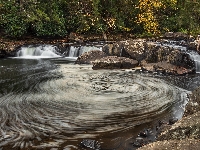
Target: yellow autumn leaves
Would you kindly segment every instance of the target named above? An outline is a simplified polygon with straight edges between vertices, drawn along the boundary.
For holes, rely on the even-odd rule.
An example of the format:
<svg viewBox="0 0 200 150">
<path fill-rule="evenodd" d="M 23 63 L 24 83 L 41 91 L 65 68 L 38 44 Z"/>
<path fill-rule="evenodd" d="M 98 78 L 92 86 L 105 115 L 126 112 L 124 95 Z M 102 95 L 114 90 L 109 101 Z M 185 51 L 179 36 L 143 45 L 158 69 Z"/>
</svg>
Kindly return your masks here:
<svg viewBox="0 0 200 150">
<path fill-rule="evenodd" d="M 149 33 L 156 34 L 160 32 L 158 28 L 159 28 L 159 24 L 158 22 L 155 14 L 156 12 L 157 11 L 161 9 L 165 9 L 166 7 L 164 3 L 167 0 L 139 0 L 138 9 L 139 7 L 140 12 L 137 17 L 137 23 L 143 25 L 145 31 Z M 168 0 L 171 5 L 176 5 L 177 1 L 178 0 Z"/>
</svg>

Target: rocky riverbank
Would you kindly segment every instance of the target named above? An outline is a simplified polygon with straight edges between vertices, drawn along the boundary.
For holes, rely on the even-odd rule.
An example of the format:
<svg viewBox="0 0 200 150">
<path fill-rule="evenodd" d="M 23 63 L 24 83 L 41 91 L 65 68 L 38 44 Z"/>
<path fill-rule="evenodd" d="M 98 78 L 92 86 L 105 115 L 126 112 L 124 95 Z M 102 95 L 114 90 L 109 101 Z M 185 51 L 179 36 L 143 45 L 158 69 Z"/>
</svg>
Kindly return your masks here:
<svg viewBox="0 0 200 150">
<path fill-rule="evenodd" d="M 174 124 L 163 127 L 163 130 L 159 136 L 158 135 L 157 141 L 139 148 L 138 150 L 157 150 L 164 149 L 183 150 L 199 150 L 200 148 L 200 87 L 192 92 L 189 103 L 186 105 L 186 109 L 183 118 Z"/>
<path fill-rule="evenodd" d="M 93 64 L 93 69 L 130 69 L 136 67 L 141 67 L 143 71 L 147 72 L 167 74 L 168 75 L 183 75 L 188 74 L 195 73 L 195 65 L 194 60 L 192 60 L 189 54 L 182 48 L 187 48 L 183 46 L 178 47 L 173 45 L 169 43 L 165 44 L 166 40 L 162 40 L 158 42 L 156 41 L 152 42 L 145 39 L 136 39 L 134 40 L 119 41 L 115 42 L 105 43 L 102 48 L 102 51 L 92 51 L 85 53 L 78 57 L 76 63 L 81 64 L 87 63 Z M 134 65 L 132 64 L 134 60 Z M 170 40 L 167 41 L 170 42 Z"/>
</svg>

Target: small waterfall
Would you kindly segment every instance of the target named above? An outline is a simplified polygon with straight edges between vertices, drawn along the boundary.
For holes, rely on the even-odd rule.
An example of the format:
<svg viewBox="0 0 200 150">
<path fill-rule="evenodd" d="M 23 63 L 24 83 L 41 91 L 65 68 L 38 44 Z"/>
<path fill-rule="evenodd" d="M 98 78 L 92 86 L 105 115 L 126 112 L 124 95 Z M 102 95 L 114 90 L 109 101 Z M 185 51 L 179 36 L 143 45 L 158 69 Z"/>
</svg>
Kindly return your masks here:
<svg viewBox="0 0 200 150">
<path fill-rule="evenodd" d="M 162 44 L 159 43 L 158 45 L 161 45 L 170 47 L 176 49 L 178 49 L 185 53 L 189 55 L 191 60 L 193 60 L 195 64 L 195 67 L 196 73 L 200 73 L 200 56 L 197 52 L 197 51 L 187 49 L 187 47 L 185 46 L 181 46 L 184 45 L 186 42 L 182 40 L 183 41 L 173 41 L 167 40 Z"/>
<path fill-rule="evenodd" d="M 195 63 L 196 73 L 200 73 L 200 55 L 195 51 L 191 51 L 188 53 L 192 60 L 194 60 Z"/>
<path fill-rule="evenodd" d="M 80 47 L 71 46 L 69 52 L 69 57 L 78 57 L 78 53 L 80 49 Z"/>
<path fill-rule="evenodd" d="M 19 51 L 17 52 L 16 56 L 22 58 L 48 58 L 57 57 L 61 57 L 61 56 L 57 51 L 57 47 L 52 45 L 41 45 L 37 46 L 29 45 L 30 46 L 25 46 L 21 47 Z"/>
<path fill-rule="evenodd" d="M 67 57 L 77 57 L 86 52 L 88 52 L 92 50 L 102 50 L 102 46 L 71 46 L 69 52 L 69 56 Z"/>
<path fill-rule="evenodd" d="M 80 55 L 86 52 L 88 52 L 94 50 L 102 50 L 102 47 L 90 46 L 84 46 L 80 48 Z"/>
</svg>

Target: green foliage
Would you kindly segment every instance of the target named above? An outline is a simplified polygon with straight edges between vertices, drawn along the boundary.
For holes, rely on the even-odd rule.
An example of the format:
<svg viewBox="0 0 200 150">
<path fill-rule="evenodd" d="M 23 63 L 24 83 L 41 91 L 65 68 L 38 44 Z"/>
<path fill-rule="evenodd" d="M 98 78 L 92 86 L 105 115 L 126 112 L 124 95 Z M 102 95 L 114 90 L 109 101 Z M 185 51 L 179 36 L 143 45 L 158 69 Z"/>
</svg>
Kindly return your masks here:
<svg viewBox="0 0 200 150">
<path fill-rule="evenodd" d="M 37 36 L 48 36 L 52 37 L 59 36 L 65 36 L 66 34 L 66 32 L 64 24 L 62 22 L 58 22 L 50 20 L 48 21 L 41 21 L 35 22 L 35 25 L 34 23 L 33 27 Z"/>
<path fill-rule="evenodd" d="M 8 18 L 6 19 L 7 21 L 5 25 L 5 31 L 9 36 L 16 37 L 24 35 L 27 31 L 27 26 L 26 21 L 25 23 L 22 16 L 16 16 L 18 15 L 14 16 L 11 15 L 6 17 Z"/>
<path fill-rule="evenodd" d="M 180 31 L 190 33 L 196 33 L 200 32 L 200 1 L 182 0 L 108 0 L 56 0 L 58 1 L 50 0 L 0 0 L 0 29 L 3 29 L 8 36 L 15 37 L 23 36 L 25 34 L 33 34 L 37 36 L 46 36 L 50 37 L 61 36 L 66 36 L 67 32 L 90 33 L 132 33 L 144 36 L 149 36 L 157 33 L 171 31 Z"/>
<path fill-rule="evenodd" d="M 18 12 L 19 6 L 17 5 L 15 5 L 14 1 L 4 2 L 5 1 L 1 2 L 0 1 L 1 7 L 0 11 L 1 13 L 1 26 L 4 27 L 5 31 L 6 34 L 13 37 L 21 36 L 26 33 L 27 29 L 27 24 L 24 19 L 24 15 Z"/>
<path fill-rule="evenodd" d="M 194 33 L 199 32 L 200 26 L 200 2 L 198 1 L 184 0 L 180 0 L 179 3 L 178 8 L 179 6 L 178 17 L 178 25 L 179 29 L 188 31 L 186 32 L 188 33 Z"/>
</svg>

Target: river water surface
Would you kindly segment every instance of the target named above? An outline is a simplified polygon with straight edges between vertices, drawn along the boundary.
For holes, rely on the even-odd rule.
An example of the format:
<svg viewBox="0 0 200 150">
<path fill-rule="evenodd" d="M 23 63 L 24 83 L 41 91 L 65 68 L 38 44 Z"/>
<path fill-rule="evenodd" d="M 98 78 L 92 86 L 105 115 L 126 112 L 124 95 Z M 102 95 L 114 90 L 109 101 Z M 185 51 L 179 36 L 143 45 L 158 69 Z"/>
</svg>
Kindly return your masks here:
<svg viewBox="0 0 200 150">
<path fill-rule="evenodd" d="M 126 150 L 133 149 L 133 142 L 139 131 L 156 120 L 169 116 L 181 118 L 187 100 L 188 87 L 192 79 L 184 78 L 185 84 L 181 86 L 182 81 L 172 78 L 169 80 L 175 82 L 168 82 L 166 78 L 150 75 L 137 73 L 133 70 L 92 70 L 92 65 L 76 65 L 72 62 L 68 61 L 63 58 L 57 58 L 53 59 L 0 59 L 0 66 L 0 149 L 49 149 L 53 150 L 58 149 L 63 149 L 67 150 L 80 149 L 107 149 L 111 150 L 116 149 L 124 149 Z M 85 144 L 86 148 L 82 146 L 86 139 L 90 140 L 90 145 Z"/>
</svg>

